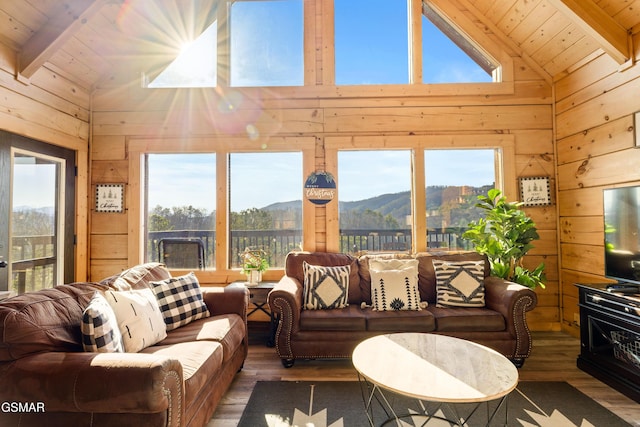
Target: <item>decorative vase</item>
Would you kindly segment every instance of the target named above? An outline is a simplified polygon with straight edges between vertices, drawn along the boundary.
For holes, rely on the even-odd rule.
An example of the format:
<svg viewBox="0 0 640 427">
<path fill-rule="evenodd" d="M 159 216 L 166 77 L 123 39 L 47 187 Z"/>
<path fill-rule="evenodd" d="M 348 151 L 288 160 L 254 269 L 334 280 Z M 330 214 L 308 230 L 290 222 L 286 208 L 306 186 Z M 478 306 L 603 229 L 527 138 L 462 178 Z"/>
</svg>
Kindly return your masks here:
<svg viewBox="0 0 640 427">
<path fill-rule="evenodd" d="M 256 285 L 261 282 L 262 278 L 262 272 L 256 269 L 249 270 L 247 274 L 247 281 L 249 285 Z"/>
</svg>

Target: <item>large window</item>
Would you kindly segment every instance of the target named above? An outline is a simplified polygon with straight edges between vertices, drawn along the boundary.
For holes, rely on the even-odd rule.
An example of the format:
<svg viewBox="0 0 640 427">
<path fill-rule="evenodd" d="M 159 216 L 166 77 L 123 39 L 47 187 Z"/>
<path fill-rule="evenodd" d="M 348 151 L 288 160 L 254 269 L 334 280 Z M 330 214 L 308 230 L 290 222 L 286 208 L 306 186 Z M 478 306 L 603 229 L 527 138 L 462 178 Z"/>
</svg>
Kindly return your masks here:
<svg viewBox="0 0 640 427">
<path fill-rule="evenodd" d="M 425 210 L 427 227 L 427 248 L 463 249 L 468 247 L 468 243 L 460 239 L 461 234 L 465 231 L 469 222 L 478 219 L 482 213 L 475 205 L 479 194 L 486 194 L 488 190 L 496 186 L 496 149 L 448 149 L 446 150 L 425 150 L 424 154 L 426 193 L 426 206 Z"/>
<path fill-rule="evenodd" d="M 276 0 L 262 1 L 234 1 L 231 6 L 230 24 L 231 86 L 292 86 L 304 84 L 303 29 L 303 0 Z"/>
<path fill-rule="evenodd" d="M 232 153 L 229 158 L 230 232 L 229 254 L 230 264 L 233 268 L 241 268 L 240 255 L 247 249 L 265 251 L 271 267 L 283 267 L 285 254 L 302 247 L 302 203 L 301 196 L 303 183 L 302 152 L 264 152 L 262 153 Z"/>
<path fill-rule="evenodd" d="M 348 253 L 357 253 L 366 251 L 411 250 L 411 150 L 386 150 L 364 151 L 339 151 L 338 156 L 338 184 L 340 235 L 340 251 Z"/>
<path fill-rule="evenodd" d="M 147 233 L 146 260 L 165 262 L 170 268 L 187 268 L 192 269 L 200 263 L 204 269 L 215 269 L 216 228 L 216 154 L 147 154 L 146 159 L 146 200 L 147 204 L 146 227 Z M 194 244 L 202 244 L 203 253 L 199 252 Z M 204 262 L 199 262 L 198 257 L 204 257 Z"/>
<path fill-rule="evenodd" d="M 335 82 L 339 85 L 386 84 L 405 84 L 409 82 L 408 16 L 406 0 L 335 0 Z"/>
</svg>

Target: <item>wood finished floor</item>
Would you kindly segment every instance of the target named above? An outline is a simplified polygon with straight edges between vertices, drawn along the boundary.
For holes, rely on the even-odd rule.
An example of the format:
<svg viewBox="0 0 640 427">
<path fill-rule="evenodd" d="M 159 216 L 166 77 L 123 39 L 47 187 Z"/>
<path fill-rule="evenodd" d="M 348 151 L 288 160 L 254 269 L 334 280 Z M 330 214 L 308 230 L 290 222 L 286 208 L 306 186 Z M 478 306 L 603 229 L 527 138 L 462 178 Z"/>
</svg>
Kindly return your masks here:
<svg viewBox="0 0 640 427">
<path fill-rule="evenodd" d="M 233 383 L 221 402 L 207 427 L 236 427 L 256 381 L 263 380 L 279 381 L 318 380 L 356 381 L 357 376 L 349 360 L 332 360 L 298 361 L 289 370 L 283 367 L 273 348 L 264 346 L 265 334 L 250 327 L 251 342 L 248 356 L 243 369 L 236 377 Z M 532 332 L 534 345 L 531 355 L 519 371 L 521 381 L 566 381 L 622 418 L 635 427 L 640 427 L 640 405 L 582 371 L 576 367 L 576 358 L 579 352 L 579 340 L 561 332 Z"/>
</svg>

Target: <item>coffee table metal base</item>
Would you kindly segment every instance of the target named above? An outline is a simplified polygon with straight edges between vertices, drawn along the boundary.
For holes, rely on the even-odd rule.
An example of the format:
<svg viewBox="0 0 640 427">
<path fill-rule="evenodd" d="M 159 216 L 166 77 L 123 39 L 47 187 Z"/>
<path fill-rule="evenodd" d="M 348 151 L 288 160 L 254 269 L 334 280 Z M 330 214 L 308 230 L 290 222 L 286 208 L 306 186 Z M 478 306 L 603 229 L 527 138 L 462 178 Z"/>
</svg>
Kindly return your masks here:
<svg viewBox="0 0 640 427">
<path fill-rule="evenodd" d="M 395 421 L 398 426 L 401 419 L 410 419 L 415 426 L 426 427 L 431 420 L 442 420 L 453 426 L 465 427 L 483 404 L 486 406 L 487 419 L 485 427 L 489 427 L 499 414 L 500 409 L 504 407 L 504 427 L 508 426 L 508 394 L 494 401 L 490 401 L 478 402 L 474 404 L 465 403 L 459 404 L 443 402 L 431 402 L 415 399 L 422 413 L 417 411 L 413 413 L 398 413 L 384 393 L 395 394 L 369 382 L 358 373 L 358 379 L 361 386 L 362 397 L 365 405 L 365 410 L 369 422 L 372 427 L 376 426 L 373 412 L 376 402 L 384 412 L 387 417 L 378 426 L 383 427 Z M 471 406 L 471 410 L 465 415 L 461 414 L 459 410 L 461 405 Z M 490 405 L 493 402 L 497 404 L 491 411 Z M 446 409 L 453 418 L 447 418 Z M 425 419 L 420 424 L 417 420 Z M 440 411 L 443 415 L 437 415 Z"/>
</svg>

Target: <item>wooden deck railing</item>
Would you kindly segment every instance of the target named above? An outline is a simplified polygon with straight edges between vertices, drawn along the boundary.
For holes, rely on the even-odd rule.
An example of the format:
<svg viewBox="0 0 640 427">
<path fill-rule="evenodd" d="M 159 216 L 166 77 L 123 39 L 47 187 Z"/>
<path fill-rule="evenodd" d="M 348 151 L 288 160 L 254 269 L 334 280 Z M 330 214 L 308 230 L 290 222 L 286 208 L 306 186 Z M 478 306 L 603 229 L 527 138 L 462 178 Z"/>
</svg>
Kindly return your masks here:
<svg viewBox="0 0 640 427">
<path fill-rule="evenodd" d="M 300 248 L 302 244 L 302 230 L 260 230 L 246 231 L 231 231 L 229 251 L 230 268 L 241 268 L 241 262 L 240 255 L 247 247 L 264 250 L 269 258 L 269 265 L 276 267 L 282 267 L 287 253 Z M 348 230 L 344 229 L 340 231 L 341 252 L 357 255 L 366 252 L 401 251 L 410 251 L 412 247 L 412 238 L 411 229 L 373 230 L 364 229 Z M 159 255 L 158 246 L 161 239 L 168 238 L 200 239 L 204 243 L 205 249 L 206 266 L 214 266 L 216 233 L 212 231 L 200 230 L 182 230 L 180 231 L 170 231 L 150 232 L 147 241 L 147 251 L 150 261 L 159 261 Z M 465 229 L 457 228 L 450 228 L 443 230 L 430 229 L 426 237 L 428 248 L 470 249 L 469 243 L 459 238 Z"/>
</svg>

